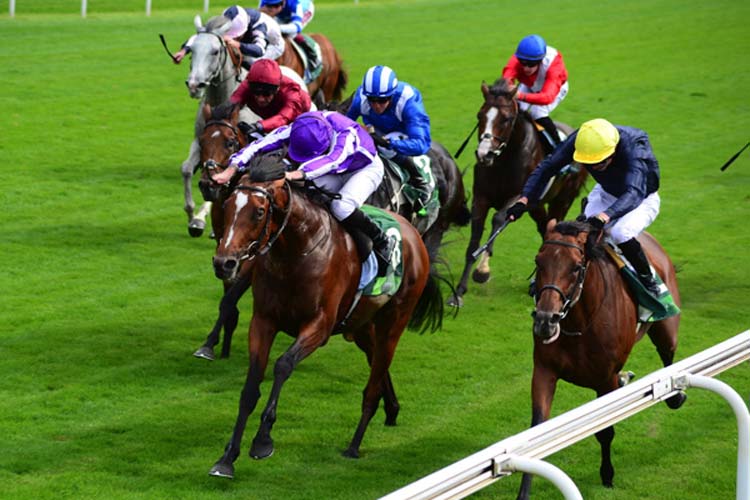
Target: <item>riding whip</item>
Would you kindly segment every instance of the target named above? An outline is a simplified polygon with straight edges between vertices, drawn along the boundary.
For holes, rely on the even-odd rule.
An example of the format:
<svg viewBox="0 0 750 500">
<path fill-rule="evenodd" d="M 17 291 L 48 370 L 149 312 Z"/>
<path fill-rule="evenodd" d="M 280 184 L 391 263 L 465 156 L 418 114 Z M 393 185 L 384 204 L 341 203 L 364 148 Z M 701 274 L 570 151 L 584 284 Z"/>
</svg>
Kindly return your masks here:
<svg viewBox="0 0 750 500">
<path fill-rule="evenodd" d="M 722 171 L 726 170 L 728 168 L 730 164 L 734 162 L 745 149 L 749 146 L 750 146 L 750 142 L 749 142 L 743 147 L 726 162 L 720 169 Z"/>
<path fill-rule="evenodd" d="M 175 64 L 179 63 L 180 62 L 176 59 L 168 48 L 163 34 L 159 34 L 159 38 L 160 38 L 162 44 L 170 58 L 172 59 Z"/>
<path fill-rule="evenodd" d="M 482 252 L 486 251 L 487 249 L 507 226 L 510 222 L 510 220 L 506 219 L 503 224 L 494 231 L 490 236 L 485 244 L 480 247 L 472 253 L 472 259 L 476 260 Z"/>
<path fill-rule="evenodd" d="M 477 122 L 472 130 L 460 147 L 454 156 L 457 160 L 460 155 L 466 146 L 468 142 L 478 128 L 478 122 Z"/>
</svg>

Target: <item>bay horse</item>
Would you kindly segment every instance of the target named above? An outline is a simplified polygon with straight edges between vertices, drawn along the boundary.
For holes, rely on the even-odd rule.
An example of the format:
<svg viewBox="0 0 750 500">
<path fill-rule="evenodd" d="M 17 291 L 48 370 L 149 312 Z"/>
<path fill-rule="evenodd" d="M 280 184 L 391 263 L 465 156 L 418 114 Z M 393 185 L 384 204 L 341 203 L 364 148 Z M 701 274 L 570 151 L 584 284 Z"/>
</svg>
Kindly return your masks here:
<svg viewBox="0 0 750 500">
<path fill-rule="evenodd" d="M 205 124 L 202 134 L 199 138 L 201 158 L 201 177 L 198 184 L 204 200 L 211 203 L 211 228 L 217 236 L 223 234 L 224 218 L 223 204 L 230 192 L 231 183 L 227 185 L 218 185 L 212 180 L 212 176 L 224 170 L 228 165 L 230 156 L 246 145 L 245 134 L 239 132 L 237 126 L 240 116 L 240 106 L 227 103 L 213 108 L 205 103 L 202 108 Z M 224 294 L 220 302 L 218 318 L 202 346 L 192 354 L 196 357 L 211 360 L 215 360 L 214 347 L 219 343 L 222 327 L 224 332 L 221 354 L 222 359 L 229 357 L 232 337 L 239 319 L 238 301 L 249 287 L 252 268 L 252 262 L 245 262 L 236 280 L 223 282 Z"/>
<path fill-rule="evenodd" d="M 341 99 L 343 91 L 347 84 L 348 77 L 344 69 L 342 60 L 330 40 L 324 34 L 314 33 L 309 35 L 320 47 L 322 59 L 322 70 L 316 79 L 306 84 L 313 102 L 320 107 L 327 102 Z M 305 63 L 297 51 L 292 45 L 292 41 L 289 37 L 285 37 L 285 48 L 284 52 L 277 61 L 281 65 L 291 68 L 299 75 L 304 77 L 305 69 Z"/>
<path fill-rule="evenodd" d="M 505 223 L 505 210 L 517 200 L 528 177 L 545 156 L 544 147 L 531 117 L 525 112 L 521 112 L 515 95 L 518 88 L 509 81 L 500 77 L 491 87 L 482 81 L 481 88 L 484 101 L 477 115 L 479 144 L 477 148 L 472 191 L 473 195 L 471 213 L 471 234 L 465 257 L 465 264 L 455 295 L 449 299 L 449 304 L 463 306 L 463 296 L 468 289 L 468 278 L 475 260 L 472 255 L 479 247 L 484 230 L 484 224 L 490 208 L 496 210 L 492 220 L 492 233 Z M 556 177 L 537 206 L 530 208 L 529 213 L 536 223 L 539 234 L 543 237 L 547 221 L 552 218 L 562 220 L 586 182 L 588 172 L 581 167 L 578 172 Z M 481 256 L 473 278 L 477 283 L 484 283 L 490 279 L 489 259 L 493 253 L 493 243 Z M 574 131 L 570 126 L 556 121 L 557 128 L 568 135 Z"/>
<path fill-rule="evenodd" d="M 326 209 L 309 200 L 307 196 L 284 179 L 284 168 L 278 159 L 271 162 L 262 157 L 240 180 L 225 202 L 225 227 L 214 260 L 215 275 L 222 279 L 234 279 L 240 272 L 243 261 L 255 260 L 252 276 L 253 313 L 249 330 L 249 368 L 240 398 L 239 411 L 231 438 L 223 455 L 210 470 L 209 475 L 232 478 L 247 420 L 256 407 L 273 340 L 280 329 L 296 339 L 276 361 L 272 388 L 249 453 L 254 458 L 267 458 L 274 452 L 271 430 L 275 421 L 279 395 L 283 385 L 298 364 L 335 334 L 341 333 L 365 353 L 370 369 L 369 377 L 363 393 L 361 417 L 349 446 L 343 454 L 356 459 L 367 427 L 383 398 L 387 425 L 394 425 L 400 408 L 388 370 L 400 337 L 406 327 L 435 331 L 441 327 L 443 307 L 441 293 L 436 278 L 431 272 L 427 252 L 417 231 L 404 219 L 395 214 L 402 236 L 403 281 L 393 296 L 358 296 L 361 266 L 354 241 Z"/>
<path fill-rule="evenodd" d="M 679 315 L 651 323 L 639 323 L 637 302 L 620 270 L 606 253 L 599 234 L 584 222 L 559 222 L 553 219 L 548 222 L 543 242 L 535 259 L 537 292 L 535 310 L 532 314 L 534 339 L 532 389 L 532 427 L 548 420 L 557 381 L 561 379 L 579 386 L 593 389 L 599 397 L 617 389 L 621 384 L 620 373 L 635 343 L 647 333 L 655 347 L 664 366 L 672 364 L 678 341 Z M 668 255 L 652 235 L 644 231 L 638 238 L 651 263 L 671 292 L 676 304 L 680 305 L 680 296 L 674 267 Z M 601 449 L 600 477 L 604 486 L 612 487 L 614 470 L 611 460 L 611 446 L 614 436 L 614 427 L 610 426 L 596 433 Z M 517 499 L 528 499 L 532 477 L 525 473 Z M 665 401 L 670 408 L 678 409 L 686 399 L 685 393 L 678 393 Z"/>
</svg>

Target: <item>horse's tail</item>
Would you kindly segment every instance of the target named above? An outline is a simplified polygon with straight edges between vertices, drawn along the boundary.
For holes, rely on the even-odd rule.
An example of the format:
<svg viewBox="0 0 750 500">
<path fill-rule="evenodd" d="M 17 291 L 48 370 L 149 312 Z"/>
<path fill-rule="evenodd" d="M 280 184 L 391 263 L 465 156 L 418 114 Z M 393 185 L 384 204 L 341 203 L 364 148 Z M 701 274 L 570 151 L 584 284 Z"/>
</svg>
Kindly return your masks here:
<svg viewBox="0 0 750 500">
<path fill-rule="evenodd" d="M 442 321 L 444 313 L 444 303 L 439 281 L 443 281 L 453 288 L 451 283 L 443 277 L 431 265 L 431 268 L 426 285 L 413 312 L 407 327 L 412 330 L 418 330 L 421 335 L 427 331 L 434 332 L 442 328 Z"/>
<path fill-rule="evenodd" d="M 471 221 L 472 216 L 471 211 L 468 206 L 468 201 L 466 195 L 464 191 L 460 207 L 454 215 L 452 222 L 459 226 L 467 226 Z"/>
<path fill-rule="evenodd" d="M 338 54 L 336 54 L 338 61 L 339 70 L 338 72 L 336 84 L 334 88 L 333 95 L 333 100 L 337 101 L 342 99 L 343 92 L 346 87 L 348 83 L 348 75 L 346 71 L 343 66 L 343 62 L 338 58 Z"/>
</svg>

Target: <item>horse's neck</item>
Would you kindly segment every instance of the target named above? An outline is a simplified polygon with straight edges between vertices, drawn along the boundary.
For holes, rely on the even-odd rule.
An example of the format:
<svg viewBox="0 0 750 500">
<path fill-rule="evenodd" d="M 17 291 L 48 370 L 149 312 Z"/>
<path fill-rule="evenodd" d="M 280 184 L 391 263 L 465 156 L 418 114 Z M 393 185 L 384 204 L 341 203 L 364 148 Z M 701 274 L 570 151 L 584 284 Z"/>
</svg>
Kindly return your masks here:
<svg viewBox="0 0 750 500">
<path fill-rule="evenodd" d="M 280 254 L 284 253 L 284 258 L 300 258 L 312 254 L 316 248 L 330 246 L 333 238 L 340 237 L 338 233 L 342 230 L 327 210 L 308 199 L 304 194 L 292 189 L 291 198 L 292 211 L 285 228 L 276 245 Z M 285 213 L 279 212 L 277 223 L 281 224 Z"/>
<path fill-rule="evenodd" d="M 231 57 L 227 57 L 221 72 L 218 77 L 216 84 L 209 85 L 206 91 L 204 101 L 213 107 L 227 102 L 236 88 L 237 88 L 246 75 L 244 68 L 240 68 L 239 74 L 232 62 Z"/>
</svg>

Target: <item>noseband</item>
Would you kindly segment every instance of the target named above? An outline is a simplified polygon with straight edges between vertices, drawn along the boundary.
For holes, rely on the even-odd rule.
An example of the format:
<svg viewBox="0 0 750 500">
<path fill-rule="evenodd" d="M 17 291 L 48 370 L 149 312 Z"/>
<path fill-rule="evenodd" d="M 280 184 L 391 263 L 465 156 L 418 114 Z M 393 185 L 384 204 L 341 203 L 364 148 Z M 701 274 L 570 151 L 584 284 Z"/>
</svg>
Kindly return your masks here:
<svg viewBox="0 0 750 500">
<path fill-rule="evenodd" d="M 224 120 L 210 120 L 205 125 L 204 130 L 211 126 L 225 127 L 230 129 L 234 135 L 234 139 L 228 144 L 232 147 L 226 147 L 230 154 L 230 155 L 238 151 L 240 147 L 239 140 L 239 133 L 236 127 L 230 123 Z M 202 163 L 202 168 L 206 170 L 210 175 L 218 168 L 226 169 L 227 165 L 217 162 L 213 159 L 209 159 Z"/>
<path fill-rule="evenodd" d="M 561 288 L 554 284 L 546 284 L 539 288 L 534 301 L 538 303 L 540 297 L 543 291 L 549 289 L 559 294 L 563 300 L 563 305 L 559 313 L 560 320 L 564 319 L 572 308 L 581 298 L 587 267 L 584 263 L 578 271 L 576 282 L 572 286 L 569 294 L 566 294 Z M 542 246 L 547 245 L 558 245 L 573 248 L 581 252 L 581 255 L 585 256 L 584 250 L 580 246 L 561 240 L 545 240 Z"/>
<path fill-rule="evenodd" d="M 515 127 L 519 112 L 518 108 L 518 104 L 515 98 L 512 98 L 511 104 L 503 105 L 494 105 L 493 107 L 501 108 L 506 107 L 513 107 L 515 111 L 510 125 L 507 129 L 508 131 L 505 137 L 497 136 L 488 132 L 483 133 L 480 137 L 480 143 L 486 141 L 490 141 L 491 145 L 496 145 L 493 150 L 489 148 L 488 155 L 492 155 L 496 158 L 500 157 L 506 148 Z"/>
<path fill-rule="evenodd" d="M 274 234 L 270 235 L 270 222 L 273 218 L 274 208 L 279 209 L 283 208 L 276 205 L 272 195 L 266 189 L 256 186 L 237 185 L 234 190 L 243 190 L 262 195 L 269 202 L 269 209 L 265 219 L 261 233 L 257 239 L 249 243 L 242 251 L 238 260 L 241 262 L 245 260 L 253 260 L 256 256 L 266 254 L 284 230 L 289 220 L 292 210 L 293 199 L 291 187 L 289 183 L 285 181 L 284 185 L 288 192 L 289 198 L 289 203 L 285 213 L 283 222 Z M 269 237 L 264 246 L 261 242 L 267 237 Z"/>
</svg>

